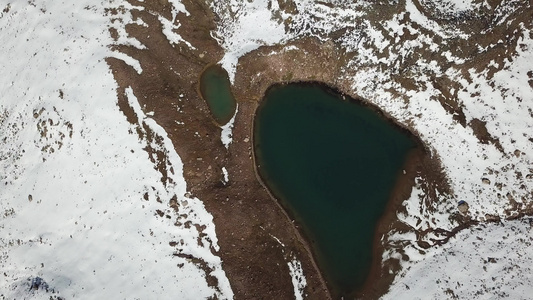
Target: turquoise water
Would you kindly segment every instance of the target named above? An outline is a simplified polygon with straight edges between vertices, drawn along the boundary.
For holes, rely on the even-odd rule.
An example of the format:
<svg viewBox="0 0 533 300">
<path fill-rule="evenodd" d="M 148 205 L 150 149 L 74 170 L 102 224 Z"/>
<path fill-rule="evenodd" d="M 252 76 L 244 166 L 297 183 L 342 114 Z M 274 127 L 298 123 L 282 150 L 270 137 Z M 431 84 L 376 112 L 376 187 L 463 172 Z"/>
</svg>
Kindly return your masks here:
<svg viewBox="0 0 533 300">
<path fill-rule="evenodd" d="M 213 117 L 218 124 L 223 125 L 227 123 L 232 117 L 236 109 L 236 102 L 231 92 L 231 84 L 229 80 L 227 72 L 219 65 L 212 65 L 205 69 L 200 78 L 200 91 L 202 96 L 206 101 Z"/>
<path fill-rule="evenodd" d="M 348 102 L 326 87 L 316 84 L 290 84 L 275 86 L 268 90 L 256 114 L 254 132 L 255 150 L 259 172 L 265 183 L 282 204 L 303 228 L 314 249 L 318 264 L 337 296 L 350 295 L 364 284 L 371 266 L 374 233 L 378 220 L 383 213 L 396 179 L 400 172 L 407 154 L 416 144 L 408 134 L 378 115 L 375 111 L 354 101 Z"/>
</svg>

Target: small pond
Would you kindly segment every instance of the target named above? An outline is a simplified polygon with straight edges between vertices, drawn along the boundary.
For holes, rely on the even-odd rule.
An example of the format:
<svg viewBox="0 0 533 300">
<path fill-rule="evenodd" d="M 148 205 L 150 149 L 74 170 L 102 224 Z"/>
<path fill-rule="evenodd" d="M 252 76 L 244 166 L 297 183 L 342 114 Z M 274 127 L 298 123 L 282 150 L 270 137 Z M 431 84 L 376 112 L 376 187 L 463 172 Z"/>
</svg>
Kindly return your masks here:
<svg viewBox="0 0 533 300">
<path fill-rule="evenodd" d="M 204 70 L 200 77 L 199 87 L 202 98 L 207 102 L 212 116 L 219 125 L 224 125 L 231 119 L 235 112 L 236 108 L 236 102 L 231 90 L 231 84 L 228 77 L 228 73 L 219 65 L 211 65 Z"/>
</svg>

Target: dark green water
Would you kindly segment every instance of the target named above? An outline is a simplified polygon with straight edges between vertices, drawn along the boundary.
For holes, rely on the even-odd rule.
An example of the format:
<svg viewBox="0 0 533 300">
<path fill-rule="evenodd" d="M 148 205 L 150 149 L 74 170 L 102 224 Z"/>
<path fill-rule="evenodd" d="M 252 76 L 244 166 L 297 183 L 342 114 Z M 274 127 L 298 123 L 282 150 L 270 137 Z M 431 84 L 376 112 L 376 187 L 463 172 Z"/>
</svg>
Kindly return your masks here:
<svg viewBox="0 0 533 300">
<path fill-rule="evenodd" d="M 212 65 L 205 69 L 200 78 L 200 91 L 202 96 L 206 101 L 213 117 L 218 124 L 223 125 L 227 123 L 232 117 L 236 109 L 236 102 L 231 92 L 231 84 L 229 80 L 227 72 L 219 65 Z"/>
<path fill-rule="evenodd" d="M 350 295 L 364 284 L 371 266 L 374 233 L 378 220 L 382 215 L 408 152 L 417 145 L 409 135 L 381 117 L 373 110 L 358 103 L 343 101 L 338 94 L 323 86 L 315 84 L 276 85 L 268 90 L 256 115 L 254 132 L 255 150 L 259 172 L 264 181 L 289 212 L 302 226 L 306 235 L 311 241 L 319 265 L 337 296 Z"/>
</svg>

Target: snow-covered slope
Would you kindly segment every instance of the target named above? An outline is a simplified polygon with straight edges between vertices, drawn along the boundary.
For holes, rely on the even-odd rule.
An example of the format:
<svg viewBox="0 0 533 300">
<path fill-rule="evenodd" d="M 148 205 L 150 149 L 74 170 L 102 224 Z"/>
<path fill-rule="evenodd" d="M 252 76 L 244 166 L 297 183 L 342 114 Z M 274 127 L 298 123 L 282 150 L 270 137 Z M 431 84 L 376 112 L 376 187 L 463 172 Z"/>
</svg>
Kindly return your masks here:
<svg viewBox="0 0 533 300">
<path fill-rule="evenodd" d="M 116 84 L 104 58 L 112 56 L 128 60 L 124 55 L 111 52 L 107 46 L 113 42 L 107 31 L 112 22 L 105 9 L 127 5 L 117 1 L 104 2 L 84 1 L 58 2 L 42 1 L 0 1 L 0 72 L 0 260 L 0 298 L 13 299 L 75 298 L 80 299 L 167 299 L 232 298 L 232 291 L 216 252 L 218 248 L 212 218 L 199 199 L 187 197 L 181 162 L 165 132 L 139 109 L 137 115 L 158 138 L 149 141 L 138 139 L 137 125 L 128 123 L 117 105 Z M 144 149 L 148 144 L 166 153 L 165 161 L 170 180 L 163 182 L 155 164 Z M 134 108 L 137 100 L 129 89 L 128 101 Z"/>
<path fill-rule="evenodd" d="M 533 280 L 532 267 L 533 254 L 530 250 L 533 240 L 531 233 L 532 225 L 530 220 L 513 221 L 476 226 L 460 232 L 450 243 L 427 255 L 423 263 L 415 264 L 399 276 L 389 292 L 383 299 L 530 299 L 532 293 L 531 280 Z"/>
<path fill-rule="evenodd" d="M 275 13 L 279 9 L 277 1 L 262 0 L 252 1 L 212 1 L 212 7 L 215 13 L 224 16 L 234 16 L 221 19 L 217 31 L 212 35 L 223 47 L 225 51 L 225 55 L 220 63 L 228 72 L 230 80 L 233 82 L 239 57 L 264 45 L 270 45 L 279 43 L 286 40 L 286 34 L 281 19 L 275 17 Z"/>
</svg>

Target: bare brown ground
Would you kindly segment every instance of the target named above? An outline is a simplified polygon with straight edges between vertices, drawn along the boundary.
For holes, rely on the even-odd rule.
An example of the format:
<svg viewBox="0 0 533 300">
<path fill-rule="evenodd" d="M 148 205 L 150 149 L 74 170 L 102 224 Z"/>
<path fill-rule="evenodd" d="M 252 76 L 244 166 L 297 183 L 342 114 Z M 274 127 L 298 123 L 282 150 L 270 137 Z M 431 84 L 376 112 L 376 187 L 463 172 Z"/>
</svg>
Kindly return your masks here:
<svg viewBox="0 0 533 300">
<path fill-rule="evenodd" d="M 347 62 L 335 44 L 306 38 L 290 43 L 300 50 L 285 50 L 281 47 L 263 47 L 244 56 L 239 62 L 233 91 L 238 103 L 238 112 L 234 123 L 233 142 L 227 150 L 220 141 L 220 127 L 212 120 L 207 105 L 198 94 L 198 79 L 204 67 L 221 59 L 222 50 L 208 33 L 214 28 L 214 16 L 202 1 L 188 0 L 183 1 L 191 16 L 179 15 L 181 27 L 179 33 L 197 49 L 191 49 L 184 45 L 170 45 L 162 33 L 156 13 L 170 18 L 169 4 L 165 1 L 138 2 L 130 0 L 131 4 L 147 7 L 142 11 L 132 10 L 133 16 L 141 18 L 149 26 L 127 25 L 127 32 L 147 47 L 145 51 L 127 46 L 115 46 L 116 50 L 126 53 L 140 62 L 144 72 L 138 74 L 121 60 L 110 58 L 108 62 L 118 84 L 119 106 L 130 122 L 135 123 L 136 118 L 124 95 L 125 88 L 131 86 L 143 110 L 155 112 L 153 117 L 167 132 L 184 164 L 184 174 L 190 193 L 203 201 L 208 211 L 213 215 L 223 266 L 237 299 L 292 299 L 294 293 L 287 263 L 293 256 L 301 261 L 307 284 L 306 299 L 330 299 L 331 294 L 314 260 L 312 251 L 302 234 L 257 177 L 253 152 L 253 117 L 266 89 L 274 83 L 297 81 L 320 81 L 345 93 L 349 92 L 348 83 L 337 80 L 341 67 Z M 406 174 L 400 176 L 389 205 L 376 230 L 373 267 L 367 283 L 356 296 L 365 299 L 376 299 L 387 290 L 394 277 L 388 270 L 398 270 L 398 262 L 390 261 L 381 266 L 383 248 L 381 237 L 391 229 L 403 226 L 396 218 L 396 212 L 402 201 L 408 197 L 423 161 L 431 160 L 421 147 L 411 153 L 405 166 Z M 223 184 L 222 166 L 229 172 L 229 184 Z M 166 175 L 161 167 L 163 182 Z M 111 35 L 116 37 L 118 33 L 112 30 Z M 275 238 L 279 239 L 285 246 L 280 245 Z M 161 158 L 163 153 L 155 153 Z"/>
</svg>

